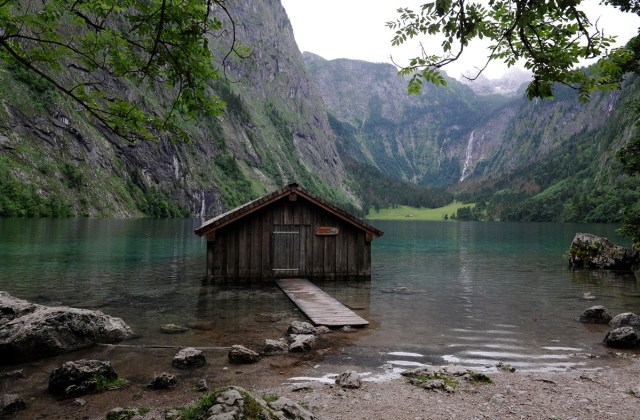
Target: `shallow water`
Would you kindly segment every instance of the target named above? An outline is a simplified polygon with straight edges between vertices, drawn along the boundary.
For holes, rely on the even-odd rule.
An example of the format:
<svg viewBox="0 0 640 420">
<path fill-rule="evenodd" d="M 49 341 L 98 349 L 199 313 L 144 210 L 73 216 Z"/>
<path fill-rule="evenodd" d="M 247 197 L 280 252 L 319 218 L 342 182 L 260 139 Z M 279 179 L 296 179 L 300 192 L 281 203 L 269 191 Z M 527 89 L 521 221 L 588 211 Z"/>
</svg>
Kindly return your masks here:
<svg viewBox="0 0 640 420">
<path fill-rule="evenodd" d="M 615 313 L 640 310 L 640 288 L 631 273 L 570 271 L 564 257 L 575 233 L 584 231 L 606 236 L 619 243 L 627 244 L 615 235 L 615 226 L 537 223 L 409 222 L 375 222 L 375 226 L 386 233 L 372 244 L 373 275 L 370 282 L 325 283 L 320 286 L 371 322 L 369 327 L 355 332 L 347 344 L 325 361 L 373 368 L 384 364 L 404 368 L 426 363 L 454 362 L 477 367 L 492 366 L 501 361 L 523 370 L 560 370 L 576 366 L 586 366 L 592 361 L 585 354 L 606 358 L 608 351 L 601 343 L 607 326 L 588 326 L 575 321 L 584 309 L 598 303 Z M 137 333 L 131 344 L 157 344 L 183 346 L 226 346 L 240 342 L 257 348 L 264 339 L 281 337 L 291 321 L 304 318 L 275 285 L 237 284 L 208 284 L 203 281 L 206 243 L 192 233 L 201 220 L 107 219 L 0 219 L 0 289 L 25 299 L 48 305 L 64 305 L 95 309 L 123 318 Z M 184 334 L 167 335 L 160 333 L 160 326 L 169 322 L 191 328 Z M 595 301 L 584 300 L 585 292 L 597 297 Z"/>
</svg>

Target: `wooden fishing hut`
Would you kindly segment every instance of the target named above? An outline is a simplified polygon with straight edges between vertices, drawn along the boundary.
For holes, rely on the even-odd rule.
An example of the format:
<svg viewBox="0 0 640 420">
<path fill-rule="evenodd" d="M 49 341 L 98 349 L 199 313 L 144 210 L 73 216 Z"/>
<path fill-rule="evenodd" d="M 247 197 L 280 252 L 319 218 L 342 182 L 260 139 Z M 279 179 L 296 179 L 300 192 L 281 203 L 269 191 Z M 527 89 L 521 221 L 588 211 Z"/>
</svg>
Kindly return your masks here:
<svg viewBox="0 0 640 420">
<path fill-rule="evenodd" d="M 207 237 L 207 280 L 229 280 L 233 279 L 262 280 L 303 277 L 310 279 L 371 278 L 371 241 L 384 233 L 293 183 L 281 189 L 238 207 L 207 221 L 195 230 L 196 235 Z"/>
</svg>

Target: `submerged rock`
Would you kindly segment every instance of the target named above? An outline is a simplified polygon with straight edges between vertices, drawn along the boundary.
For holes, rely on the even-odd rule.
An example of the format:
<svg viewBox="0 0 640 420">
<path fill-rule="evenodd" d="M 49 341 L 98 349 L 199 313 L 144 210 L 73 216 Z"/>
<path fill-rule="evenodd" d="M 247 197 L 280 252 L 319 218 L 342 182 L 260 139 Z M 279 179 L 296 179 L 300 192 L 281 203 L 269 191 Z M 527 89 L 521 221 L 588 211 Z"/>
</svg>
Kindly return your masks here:
<svg viewBox="0 0 640 420">
<path fill-rule="evenodd" d="M 606 238 L 587 233 L 577 233 L 574 238 L 569 251 L 569 267 L 580 268 L 612 269 L 615 270 L 631 270 L 640 263 L 640 253 L 636 250 L 615 245 Z"/>
<path fill-rule="evenodd" d="M 14 297 L 5 292 L 0 292 L 0 363 L 17 363 L 47 356 L 62 354 L 91 346 L 96 343 L 113 343 L 121 341 L 133 334 L 130 328 L 122 319 L 109 316 L 97 311 L 66 307 L 49 307 L 35 304 Z"/>
<path fill-rule="evenodd" d="M 612 316 L 604 306 L 598 305 L 597 306 L 593 306 L 587 309 L 580 315 L 579 320 L 580 322 L 587 323 L 608 324 L 612 320 Z"/>
<path fill-rule="evenodd" d="M 189 331 L 189 328 L 174 324 L 170 323 L 168 324 L 163 324 L 160 328 L 161 332 L 165 334 L 178 334 L 183 333 Z"/>
</svg>

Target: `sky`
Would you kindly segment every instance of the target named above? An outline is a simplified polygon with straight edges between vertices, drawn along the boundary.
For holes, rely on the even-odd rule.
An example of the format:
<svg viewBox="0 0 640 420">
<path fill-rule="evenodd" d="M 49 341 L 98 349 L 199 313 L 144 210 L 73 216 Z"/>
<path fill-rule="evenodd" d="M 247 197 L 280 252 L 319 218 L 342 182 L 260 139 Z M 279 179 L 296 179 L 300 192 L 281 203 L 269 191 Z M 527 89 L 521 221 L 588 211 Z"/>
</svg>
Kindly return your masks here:
<svg viewBox="0 0 640 420">
<path fill-rule="evenodd" d="M 391 56 L 397 64 L 406 64 L 410 58 L 419 55 L 417 42 L 401 47 L 391 47 L 393 31 L 385 26 L 386 21 L 395 20 L 398 15 L 396 10 L 400 7 L 408 7 L 417 10 L 419 5 L 427 0 L 281 0 L 293 27 L 294 35 L 301 52 L 308 51 L 327 59 L 346 58 L 375 62 L 392 63 Z M 600 6 L 597 0 L 584 1 L 588 15 L 592 21 L 599 19 L 597 27 L 604 28 L 606 35 L 617 35 L 619 44 L 624 44 L 633 36 L 637 34 L 640 26 L 640 18 L 636 15 L 619 12 L 611 6 Z M 460 61 L 444 68 L 450 76 L 457 78 L 462 74 L 484 64 L 486 60 L 488 43 L 470 44 Z M 483 74 L 490 78 L 496 78 L 501 76 L 507 68 L 500 63 L 492 63 Z"/>
</svg>

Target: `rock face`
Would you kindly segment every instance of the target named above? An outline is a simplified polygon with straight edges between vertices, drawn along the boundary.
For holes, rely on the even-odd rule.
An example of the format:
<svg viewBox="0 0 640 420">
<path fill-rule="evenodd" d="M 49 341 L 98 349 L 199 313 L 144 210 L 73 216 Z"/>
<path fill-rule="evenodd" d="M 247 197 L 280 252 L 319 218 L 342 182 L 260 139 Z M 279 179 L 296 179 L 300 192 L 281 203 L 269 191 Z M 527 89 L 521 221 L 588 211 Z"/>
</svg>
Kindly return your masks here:
<svg viewBox="0 0 640 420">
<path fill-rule="evenodd" d="M 569 251 L 569 263 L 570 267 L 579 268 L 588 268 L 620 270 L 632 270 L 640 261 L 640 254 L 635 250 L 622 247 L 615 245 L 606 238 L 601 237 L 587 233 L 577 233 L 574 238 Z"/>
<path fill-rule="evenodd" d="M 608 324 L 612 320 L 612 316 L 604 306 L 598 305 L 597 306 L 593 306 L 585 310 L 580 316 L 578 320 L 585 323 Z"/>
<path fill-rule="evenodd" d="M 177 353 L 172 362 L 173 366 L 183 369 L 199 367 L 206 365 L 206 360 L 204 355 L 202 351 L 191 347 L 180 350 L 178 353 Z"/>
<path fill-rule="evenodd" d="M 133 334 L 130 328 L 122 319 L 109 316 L 97 311 L 65 307 L 48 307 L 31 303 L 14 297 L 5 292 L 0 292 L 0 363 L 15 363 L 53 355 L 61 354 L 88 347 L 96 343 L 115 343 L 123 340 Z"/>
<path fill-rule="evenodd" d="M 116 380 L 119 376 L 108 361 L 90 360 L 83 360 L 65 362 L 61 367 L 57 368 L 51 373 L 48 386 L 49 392 L 55 395 L 76 396 L 96 391 L 98 387 L 98 379 L 111 380 Z"/>
</svg>

